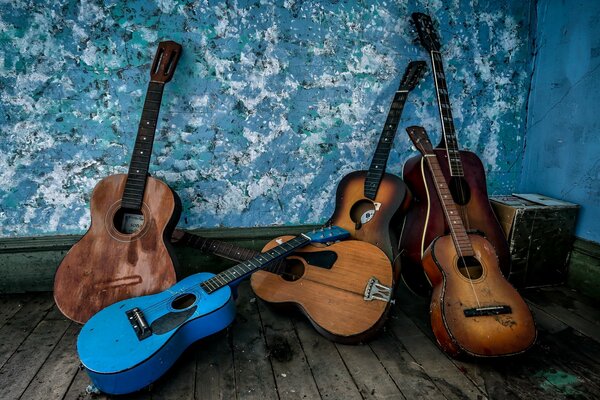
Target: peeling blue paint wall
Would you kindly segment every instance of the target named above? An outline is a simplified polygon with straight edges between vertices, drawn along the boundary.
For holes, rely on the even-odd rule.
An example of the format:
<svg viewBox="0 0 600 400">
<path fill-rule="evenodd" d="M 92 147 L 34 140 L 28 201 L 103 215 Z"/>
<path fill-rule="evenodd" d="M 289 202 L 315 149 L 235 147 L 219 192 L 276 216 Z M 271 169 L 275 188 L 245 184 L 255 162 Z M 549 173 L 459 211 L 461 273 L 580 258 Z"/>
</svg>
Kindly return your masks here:
<svg viewBox="0 0 600 400">
<path fill-rule="evenodd" d="M 577 203 L 582 206 L 578 219 L 576 235 L 600 243 L 600 96 L 600 2 L 581 0 L 577 1 L 539 0 L 538 5 L 537 51 L 529 108 L 526 141 L 526 150 L 520 191 L 536 192 Z"/>
<path fill-rule="evenodd" d="M 168 183 L 183 199 L 182 227 L 257 226 L 324 222 L 333 212 L 335 187 L 345 173 L 368 166 L 394 91 L 408 62 L 427 55 L 414 43 L 408 19 L 412 11 L 427 11 L 439 21 L 458 135 L 462 146 L 480 154 L 488 173 L 491 193 L 511 193 L 519 183 L 524 140 L 525 108 L 531 73 L 530 2 L 516 1 L 505 2 L 476 0 L 344 1 L 318 2 L 253 0 L 188 2 L 177 0 L 89 1 L 17 0 L 0 3 L 0 236 L 81 233 L 89 226 L 89 197 L 96 182 L 109 174 L 126 172 L 147 85 L 149 64 L 159 40 L 171 39 L 183 43 L 184 53 L 172 82 L 166 88 L 150 172 Z M 423 124 L 436 142 L 439 137 L 439 124 L 431 76 L 410 97 L 401 125 Z M 399 129 L 388 171 L 400 174 L 403 161 L 413 154 L 403 128 Z"/>
</svg>

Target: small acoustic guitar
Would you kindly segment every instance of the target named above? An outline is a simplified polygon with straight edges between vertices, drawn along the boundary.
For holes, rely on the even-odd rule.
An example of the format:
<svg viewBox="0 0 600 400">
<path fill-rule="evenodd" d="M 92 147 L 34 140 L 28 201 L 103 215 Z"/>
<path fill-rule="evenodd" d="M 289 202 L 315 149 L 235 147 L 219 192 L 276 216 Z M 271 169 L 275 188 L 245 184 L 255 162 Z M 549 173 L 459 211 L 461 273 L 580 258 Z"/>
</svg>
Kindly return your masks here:
<svg viewBox="0 0 600 400">
<path fill-rule="evenodd" d="M 158 292 L 171 286 L 176 282 L 176 278 L 169 240 L 180 214 L 180 203 L 178 197 L 165 183 L 148 175 L 150 159 L 164 86 L 172 77 L 182 50 L 180 45 L 170 40 L 159 44 L 150 72 L 151 78 L 146 97 L 128 174 L 110 176 L 100 181 L 93 191 L 90 203 L 91 215 L 91 226 L 85 235 L 68 252 L 56 271 L 54 286 L 54 298 L 58 307 L 65 316 L 78 323 L 84 323 L 99 310 L 122 299 Z"/>
<path fill-rule="evenodd" d="M 366 341 L 376 334 L 385 321 L 390 306 L 393 281 L 393 272 L 391 263 L 383 251 L 370 243 L 353 240 L 347 240 L 324 247 L 314 244 L 308 245 L 288 256 L 284 259 L 254 273 L 251 278 L 251 286 L 256 295 L 268 303 L 296 305 L 309 320 L 319 333 L 331 340 L 348 344 Z M 230 243 L 205 238 L 175 229 L 173 236 L 173 244 L 195 247 L 204 252 L 240 262 L 261 254 L 254 250 L 242 248 Z M 293 236 L 282 236 L 267 243 L 262 251 L 266 252 L 280 244 L 291 240 Z"/>
<path fill-rule="evenodd" d="M 466 229 L 483 233 L 496 250 L 502 272 L 508 277 L 511 262 L 508 245 L 502 229 L 491 207 L 487 193 L 486 178 L 484 167 L 477 155 L 469 151 L 460 150 L 453 121 L 450 102 L 440 49 L 441 45 L 430 16 L 420 13 L 414 13 L 412 17 L 422 45 L 429 51 L 439 108 L 442 132 L 441 143 L 433 150 L 440 163 L 444 177 L 448 183 L 451 195 L 457 206 Z M 412 291 L 421 295 L 428 295 L 431 290 L 431 285 L 423 271 L 421 261 L 424 251 L 435 238 L 447 234 L 449 230 L 443 212 L 442 205 L 434 194 L 435 190 L 431 176 L 423 158 L 418 155 L 406 161 L 403 170 L 403 179 L 413 195 L 412 204 L 406 215 L 400 236 L 400 243 L 403 280 Z"/>
<path fill-rule="evenodd" d="M 502 275 L 495 249 L 487 239 L 480 235 L 467 233 L 458 208 L 453 199 L 439 162 L 424 128 L 412 126 L 407 129 L 409 135 L 418 150 L 422 153 L 429 170 L 446 220 L 450 228 L 450 234 L 436 238 L 426 250 L 422 261 L 424 270 L 433 286 L 430 313 L 433 332 L 441 348 L 452 356 L 463 354 L 480 357 L 488 357 L 514 355 L 525 351 L 535 342 L 536 330 L 532 315 L 524 300 Z"/>
<path fill-rule="evenodd" d="M 216 275 L 204 272 L 189 276 L 163 292 L 124 300 L 105 308 L 92 317 L 82 328 L 77 341 L 77 349 L 82 363 L 95 386 L 103 392 L 111 394 L 122 394 L 134 392 L 150 384 L 166 372 L 189 345 L 198 340 L 222 330 L 231 324 L 235 317 L 235 305 L 230 286 L 235 286 L 241 279 L 275 261 L 312 242 L 328 243 L 348 237 L 349 233 L 335 226 L 320 231 L 303 234 Z"/>
<path fill-rule="evenodd" d="M 401 218 L 410 203 L 411 195 L 403 181 L 396 176 L 385 172 L 387 162 L 392 145 L 408 93 L 416 87 L 423 75 L 426 67 L 424 62 L 416 61 L 409 64 L 402 79 L 398 90 L 395 94 L 383 129 L 378 144 L 368 171 L 355 171 L 345 176 L 338 185 L 336 195 L 336 204 L 334 212 L 329 222 L 334 225 L 342 227 L 350 232 L 352 238 L 371 243 L 383 250 L 394 266 L 394 283 L 398 280 L 400 272 L 400 265 L 396 245 L 395 235 L 391 228 L 392 222 Z"/>
</svg>

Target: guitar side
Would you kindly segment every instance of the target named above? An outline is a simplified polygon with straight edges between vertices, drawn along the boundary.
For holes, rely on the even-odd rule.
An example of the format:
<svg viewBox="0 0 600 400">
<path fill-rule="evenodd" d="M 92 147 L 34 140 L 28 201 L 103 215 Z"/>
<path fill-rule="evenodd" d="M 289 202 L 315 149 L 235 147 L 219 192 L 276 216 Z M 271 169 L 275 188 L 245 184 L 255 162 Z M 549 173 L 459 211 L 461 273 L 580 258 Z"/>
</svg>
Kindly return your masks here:
<svg viewBox="0 0 600 400">
<path fill-rule="evenodd" d="M 186 278 L 166 291 L 156 294 L 125 300 L 109 306 L 92 317 L 83 327 L 78 337 L 77 346 L 80 359 L 95 386 L 103 392 L 111 394 L 124 394 L 140 390 L 156 380 L 168 370 L 191 343 L 222 330 L 231 324 L 235 317 L 235 307 L 230 288 L 226 286 L 208 295 L 201 289 L 200 283 L 215 275 L 208 273 L 199 273 Z M 142 339 L 138 337 L 126 312 L 137 308 L 142 310 L 148 326 L 152 326 L 152 334 Z M 174 308 L 174 301 L 179 293 L 194 294 L 195 301 L 178 310 Z"/>
<path fill-rule="evenodd" d="M 421 156 L 415 156 L 406 161 L 403 170 L 403 178 L 413 195 L 413 199 L 411 207 L 406 214 L 400 235 L 399 247 L 402 263 L 402 278 L 408 287 L 414 292 L 421 295 L 427 295 L 431 290 L 431 286 L 423 269 L 421 260 L 426 249 L 435 238 L 447 234 L 449 230 L 431 175 Z M 504 276 L 508 276 L 511 261 L 509 249 L 505 236 L 489 202 L 485 173 L 481 160 L 474 153 L 467 151 L 460 151 L 460 156 L 465 169 L 470 172 L 463 177 L 470 190 L 470 198 L 464 207 L 467 217 L 464 223 L 469 231 L 477 231 L 483 234 L 495 248 L 499 261 L 499 265 Z M 451 178 L 445 149 L 434 149 L 435 153 L 447 183 Z"/>
<path fill-rule="evenodd" d="M 293 304 L 303 312 L 319 333 L 331 340 L 343 343 L 355 343 L 368 340 L 376 334 L 385 321 L 390 304 L 389 299 L 385 301 L 377 298 L 366 300 L 364 296 L 373 277 L 382 285 L 388 288 L 390 296 L 393 285 L 393 272 L 391 264 L 384 252 L 372 244 L 354 240 L 348 240 L 325 247 L 307 246 L 300 252 L 287 257 L 287 262 L 297 276 L 293 279 L 287 279 L 282 275 L 262 270 L 253 274 L 251 278 L 252 289 L 259 298 L 270 303 L 279 304 Z M 322 251 L 332 252 L 336 254 L 335 262 L 328 268 L 310 265 L 301 254 L 310 253 L 317 254 Z M 288 240 L 292 237 L 285 236 L 268 243 L 262 251 L 270 249 L 280 240 Z"/>
<path fill-rule="evenodd" d="M 480 357 L 493 357 L 513 355 L 526 351 L 535 341 L 537 333 L 532 315 L 526 303 L 518 293 L 502 275 L 498 267 L 498 261 L 492 244 L 480 235 L 469 235 L 476 258 L 482 266 L 483 272 L 481 278 L 471 279 L 463 276 L 457 267 L 458 256 L 450 235 L 435 239 L 423 256 L 423 267 L 434 286 L 430 308 L 430 313 L 432 328 L 439 345 L 444 351 L 453 356 L 464 354 Z M 464 310 L 498 306 L 509 307 L 510 312 L 477 316 L 466 316 Z"/>
<path fill-rule="evenodd" d="M 54 286 L 54 299 L 61 312 L 75 322 L 84 323 L 94 314 L 103 308 L 120 300 L 158 292 L 166 289 L 176 282 L 174 259 L 169 241 L 173 229 L 179 218 L 180 208 L 179 199 L 167 185 L 159 180 L 151 177 L 147 177 L 147 185 L 143 200 L 142 212 L 144 216 L 144 223 L 138 231 L 132 234 L 125 234 L 118 231 L 113 221 L 120 207 L 121 199 L 127 175 L 114 175 L 103 179 L 96 185 L 90 201 L 91 225 L 87 233 L 68 252 L 56 271 Z"/>
<path fill-rule="evenodd" d="M 404 214 L 410 203 L 411 195 L 403 181 L 395 175 L 389 174 L 384 174 L 374 200 L 367 199 L 364 194 L 364 190 L 367 171 L 355 171 L 347 175 L 340 181 L 336 193 L 336 206 L 330 222 L 347 230 L 350 234 L 352 239 L 368 242 L 381 249 L 392 263 L 394 268 L 394 282 L 397 282 L 400 275 L 400 261 L 397 255 L 396 236 L 392 228 Z M 370 212 L 374 213 L 367 222 L 361 222 L 361 217 Z"/>
</svg>

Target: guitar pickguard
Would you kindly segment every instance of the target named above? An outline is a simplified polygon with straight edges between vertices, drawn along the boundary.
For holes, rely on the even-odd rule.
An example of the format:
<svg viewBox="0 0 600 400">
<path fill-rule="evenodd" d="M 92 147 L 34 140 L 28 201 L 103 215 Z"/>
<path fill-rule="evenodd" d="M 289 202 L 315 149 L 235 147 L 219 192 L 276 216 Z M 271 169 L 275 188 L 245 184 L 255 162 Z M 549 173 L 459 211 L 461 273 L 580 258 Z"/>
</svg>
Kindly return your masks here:
<svg viewBox="0 0 600 400">
<path fill-rule="evenodd" d="M 157 335 L 164 334 L 178 327 L 187 321 L 190 316 L 193 315 L 197 308 L 197 306 L 193 306 L 186 310 L 178 312 L 171 312 L 164 315 L 154 321 L 151 325 L 151 329 L 152 333 Z"/>
</svg>

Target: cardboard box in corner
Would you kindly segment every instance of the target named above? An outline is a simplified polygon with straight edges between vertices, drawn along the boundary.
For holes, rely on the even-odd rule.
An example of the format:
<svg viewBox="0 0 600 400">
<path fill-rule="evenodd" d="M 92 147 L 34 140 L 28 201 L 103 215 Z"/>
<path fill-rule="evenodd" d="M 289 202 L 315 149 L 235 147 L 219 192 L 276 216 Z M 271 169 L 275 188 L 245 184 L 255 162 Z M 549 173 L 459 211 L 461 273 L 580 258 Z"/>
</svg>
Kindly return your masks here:
<svg viewBox="0 0 600 400">
<path fill-rule="evenodd" d="M 505 233 L 510 248 L 512 263 L 508 280 L 517 287 L 527 287 L 540 286 L 564 283 L 567 277 L 567 267 L 574 238 L 574 234 L 578 205 L 537 194 L 515 194 L 508 196 L 491 196 L 490 201 L 493 208 Z"/>
</svg>

